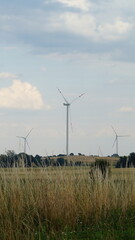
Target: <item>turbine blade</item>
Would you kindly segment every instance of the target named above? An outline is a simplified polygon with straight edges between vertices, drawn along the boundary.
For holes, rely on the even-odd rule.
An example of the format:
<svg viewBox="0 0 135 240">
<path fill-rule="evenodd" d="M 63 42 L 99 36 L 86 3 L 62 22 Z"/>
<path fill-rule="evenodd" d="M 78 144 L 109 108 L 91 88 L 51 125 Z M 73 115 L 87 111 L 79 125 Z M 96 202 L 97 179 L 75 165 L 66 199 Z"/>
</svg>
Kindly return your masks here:
<svg viewBox="0 0 135 240">
<path fill-rule="evenodd" d="M 24 139 L 26 138 L 21 136 L 17 136 L 15 137 Z"/>
<path fill-rule="evenodd" d="M 117 140 L 117 135 L 112 146 L 113 148 Z"/>
<path fill-rule="evenodd" d="M 27 140 L 26 139 L 26 143 L 29 149 L 30 149 L 30 147 Z"/>
<path fill-rule="evenodd" d="M 58 88 L 57 88 L 59 92 L 67 104 L 69 104 L 67 100 L 64 96 L 60 89 Z"/>
<path fill-rule="evenodd" d="M 25 138 L 27 138 L 33 129 L 33 127 L 26 136 Z"/>
<path fill-rule="evenodd" d="M 111 126 L 111 127 L 116 135 L 117 137 L 117 134 L 113 126 Z"/>
<path fill-rule="evenodd" d="M 77 97 L 76 98 L 72 100 L 70 104 L 71 104 L 77 100 L 77 99 L 81 97 L 86 93 L 83 93 Z"/>
<path fill-rule="evenodd" d="M 131 135 L 120 135 L 117 137 L 129 137 Z"/>
</svg>

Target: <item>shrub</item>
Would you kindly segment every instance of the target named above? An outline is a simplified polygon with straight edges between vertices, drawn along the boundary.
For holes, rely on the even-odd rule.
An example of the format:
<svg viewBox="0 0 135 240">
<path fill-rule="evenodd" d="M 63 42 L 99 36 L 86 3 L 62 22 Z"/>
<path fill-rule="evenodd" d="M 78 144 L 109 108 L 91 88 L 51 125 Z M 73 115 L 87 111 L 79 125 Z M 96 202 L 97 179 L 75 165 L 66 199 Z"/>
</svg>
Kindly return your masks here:
<svg viewBox="0 0 135 240">
<path fill-rule="evenodd" d="M 118 168 L 124 168 L 129 167 L 127 168 L 131 167 L 135 167 L 135 153 L 133 152 L 131 153 L 130 153 L 128 157 L 126 156 L 124 156 L 120 157 L 120 158 L 117 162 L 115 167 Z"/>
<path fill-rule="evenodd" d="M 56 162 L 56 166 L 67 166 L 67 160 L 65 160 L 65 159 L 61 157 L 62 158 L 57 158 Z"/>
<path fill-rule="evenodd" d="M 95 180 L 95 173 L 98 171 L 96 170 L 100 171 L 100 172 L 104 180 L 108 174 L 109 172 L 110 174 L 109 163 L 105 160 L 96 160 L 94 164 L 91 168 L 90 173 L 89 171 L 90 177 L 94 182 Z"/>
</svg>

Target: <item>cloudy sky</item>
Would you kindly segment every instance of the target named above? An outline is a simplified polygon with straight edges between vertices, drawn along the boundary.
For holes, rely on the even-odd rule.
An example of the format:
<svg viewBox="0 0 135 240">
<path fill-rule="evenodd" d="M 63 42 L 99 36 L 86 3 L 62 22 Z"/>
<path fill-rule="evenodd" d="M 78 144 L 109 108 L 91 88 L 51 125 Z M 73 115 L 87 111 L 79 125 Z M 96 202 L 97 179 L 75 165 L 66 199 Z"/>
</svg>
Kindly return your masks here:
<svg viewBox="0 0 135 240">
<path fill-rule="evenodd" d="M 128 154 L 135 150 L 135 46 L 135 0 L 128 0 L 26 0 L 22 1 L 14 0 L 0 0 L 0 117 L 0 154 L 8 150 L 13 150 L 17 153 L 23 150 L 23 141 L 20 141 L 16 136 L 26 136 L 29 131 L 34 128 L 28 138 L 30 149 L 26 149 L 29 154 L 53 155 L 51 154 L 65 153 L 65 133 L 66 109 L 63 105 L 63 99 L 57 88 L 59 88 L 69 102 L 84 92 L 85 94 L 70 106 L 70 137 L 69 152 L 89 154 L 112 155 L 116 150 L 112 147 L 115 137 L 112 127 L 113 126 L 118 135 L 131 135 L 128 137 L 119 138 L 119 154 Z"/>
</svg>

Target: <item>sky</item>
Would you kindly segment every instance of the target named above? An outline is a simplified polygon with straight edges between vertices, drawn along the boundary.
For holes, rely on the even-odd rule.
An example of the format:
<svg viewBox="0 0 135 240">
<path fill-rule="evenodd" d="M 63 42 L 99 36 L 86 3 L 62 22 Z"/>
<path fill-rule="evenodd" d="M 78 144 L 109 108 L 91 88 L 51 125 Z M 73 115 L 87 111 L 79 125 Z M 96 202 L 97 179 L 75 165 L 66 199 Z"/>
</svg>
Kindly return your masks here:
<svg viewBox="0 0 135 240">
<path fill-rule="evenodd" d="M 27 147 L 27 153 L 34 155 L 56 155 L 60 153 L 66 153 L 66 108 L 63 104 L 64 100 L 57 88 L 59 88 L 69 103 L 83 93 L 86 93 L 70 105 L 69 136 L 69 152 L 76 154 L 80 153 L 88 155 L 98 155 L 104 156 L 111 155 L 116 152 L 115 143 L 113 147 L 115 135 L 112 125 L 118 135 L 130 135 L 126 137 L 119 138 L 119 155 L 127 155 L 135 150 L 135 78 L 135 4 L 134 0 L 52 0 L 4 0 L 0 0 L 0 155 L 9 150 L 13 150 L 18 153 L 23 151 L 23 140 L 16 136 L 26 136 L 32 128 L 32 130 L 27 139 L 30 148 Z"/>
</svg>

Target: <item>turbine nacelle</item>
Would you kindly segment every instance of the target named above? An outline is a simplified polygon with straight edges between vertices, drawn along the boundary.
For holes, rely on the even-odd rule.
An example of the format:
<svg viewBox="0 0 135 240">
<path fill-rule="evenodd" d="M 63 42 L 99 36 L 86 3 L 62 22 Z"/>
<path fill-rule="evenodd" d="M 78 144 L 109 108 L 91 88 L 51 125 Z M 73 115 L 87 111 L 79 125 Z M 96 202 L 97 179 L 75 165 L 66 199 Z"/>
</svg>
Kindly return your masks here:
<svg viewBox="0 0 135 240">
<path fill-rule="evenodd" d="M 70 106 L 70 104 L 68 103 L 63 103 L 64 106 Z"/>
</svg>

